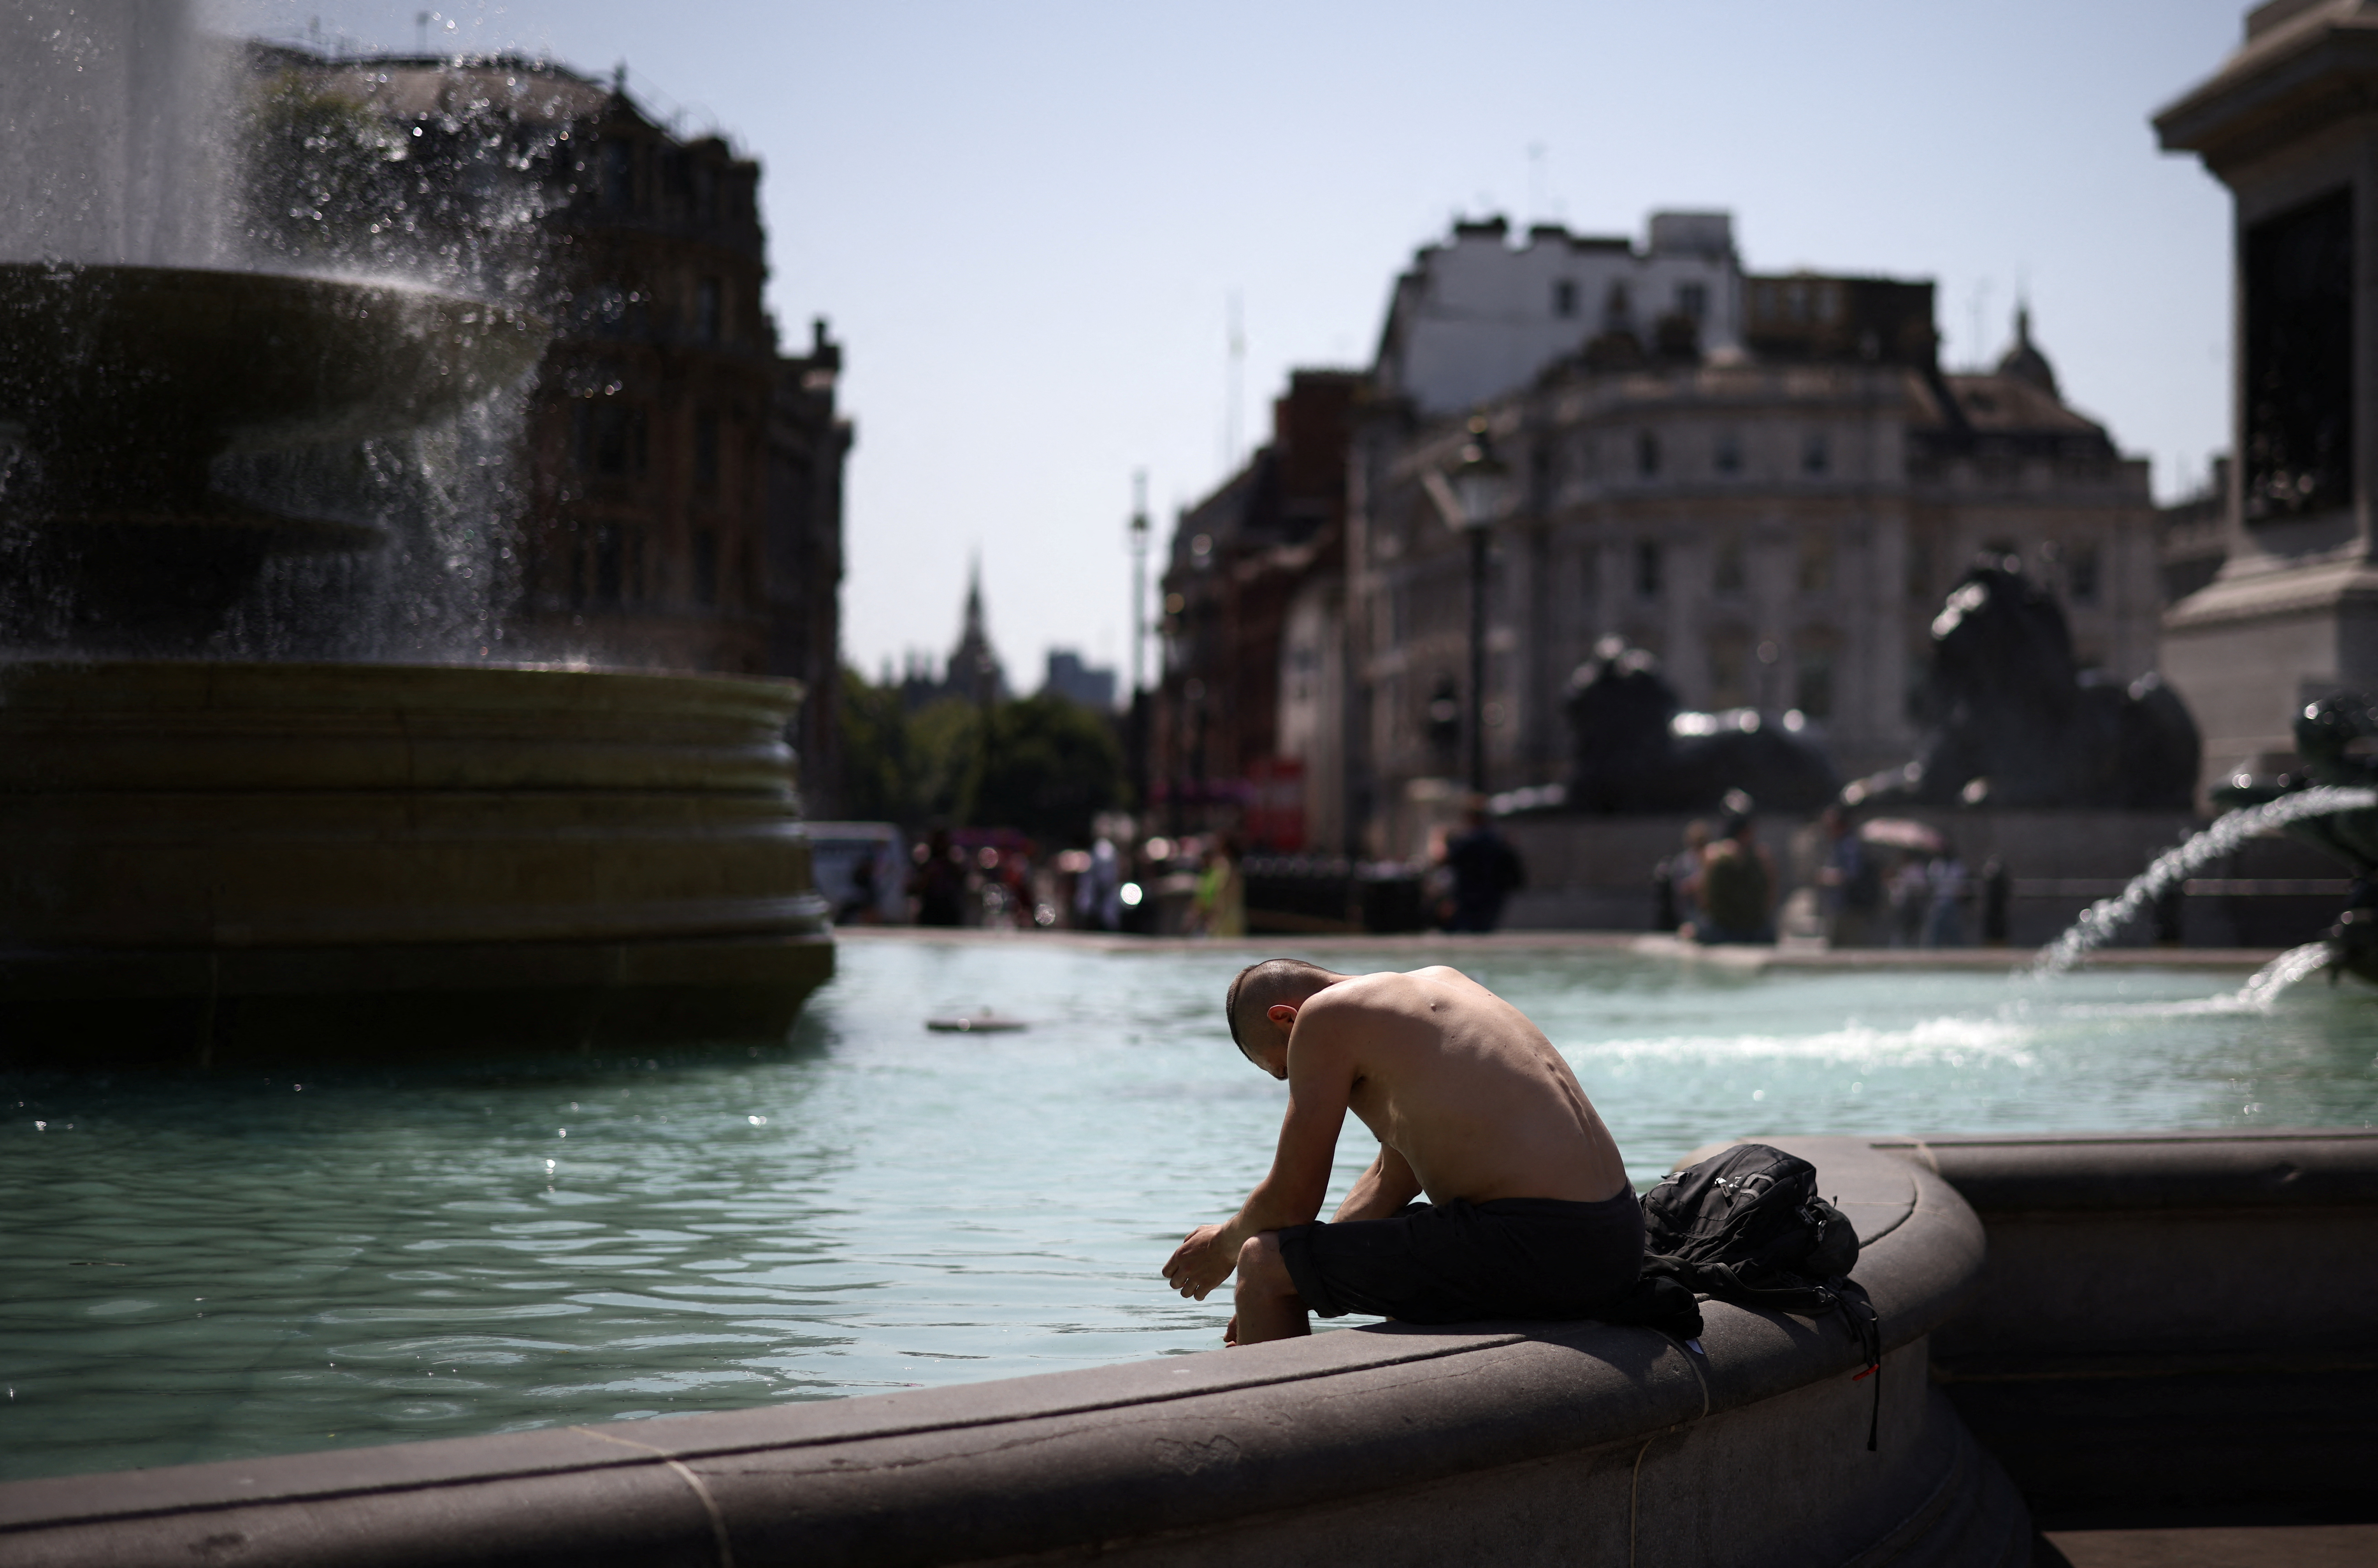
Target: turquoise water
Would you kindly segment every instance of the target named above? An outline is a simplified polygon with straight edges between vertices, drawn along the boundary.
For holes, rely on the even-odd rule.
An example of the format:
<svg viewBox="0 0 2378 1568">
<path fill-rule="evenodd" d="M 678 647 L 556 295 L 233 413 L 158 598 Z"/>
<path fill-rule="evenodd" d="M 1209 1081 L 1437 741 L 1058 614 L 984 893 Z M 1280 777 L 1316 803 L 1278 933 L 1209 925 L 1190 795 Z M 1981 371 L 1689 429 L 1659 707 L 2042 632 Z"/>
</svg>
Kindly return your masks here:
<svg viewBox="0 0 2378 1568">
<path fill-rule="evenodd" d="M 1213 1348 L 1229 1310 L 1224 1293 L 1194 1304 L 1169 1294 L 1156 1271 L 1190 1224 L 1227 1214 L 1266 1165 L 1285 1092 L 1238 1057 L 1219 1026 L 1221 988 L 1246 953 L 1209 947 L 1112 954 L 1023 938 L 1001 945 L 853 941 L 785 1048 L 426 1069 L 87 1077 L 0 1074 L 0 1177 L 8 1263 L 0 1279 L 0 1475 L 20 1477 L 486 1432 L 879 1392 Z M 1751 1133 L 2370 1125 L 2378 1115 L 2378 995 L 2311 982 L 2262 1011 L 2226 1001 L 2243 975 L 2091 971 L 2033 983 L 1986 974 L 1790 974 L 1760 979 L 1619 956 L 1447 948 L 1445 954 L 1528 1009 L 1569 1056 L 1641 1179 L 1707 1140 Z M 926 1016 L 989 1005 L 1033 1021 L 1020 1035 L 928 1034 Z M 1372 1152 L 1351 1122 L 1332 1203 Z"/>
</svg>

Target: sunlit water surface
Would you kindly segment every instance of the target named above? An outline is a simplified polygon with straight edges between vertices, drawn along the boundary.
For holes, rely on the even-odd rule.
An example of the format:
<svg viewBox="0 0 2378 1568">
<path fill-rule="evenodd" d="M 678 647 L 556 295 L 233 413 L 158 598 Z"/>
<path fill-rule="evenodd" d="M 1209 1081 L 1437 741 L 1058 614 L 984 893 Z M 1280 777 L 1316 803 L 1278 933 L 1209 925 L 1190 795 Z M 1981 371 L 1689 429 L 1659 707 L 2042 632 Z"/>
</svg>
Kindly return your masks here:
<svg viewBox="0 0 2378 1568">
<path fill-rule="evenodd" d="M 1285 1091 L 1242 1060 L 1222 1033 L 1218 1003 L 1243 951 L 1191 947 L 1117 955 L 1019 939 L 1003 945 L 854 940 L 786 1048 L 426 1069 L 0 1078 L 0 1179 L 7 1265 L 0 1272 L 0 1474 L 18 1478 L 834 1397 L 1199 1351 L 1219 1345 L 1228 1293 L 1188 1304 L 1165 1290 L 1157 1269 L 1191 1224 L 1225 1215 L 1265 1168 Z M 1754 980 L 1658 960 L 1448 948 L 1445 954 L 1531 1013 L 1573 1062 L 1641 1180 L 1711 1138 L 1755 1133 L 2370 1125 L 2378 1115 L 2378 995 L 2312 981 L 2263 1010 L 2227 1000 L 2243 975 L 2090 971 L 2037 983 L 1975 973 L 1791 974 Z M 1032 1021 L 1027 1033 L 967 1037 L 926 1033 L 925 1017 L 989 1005 Z M 1332 1202 L 1371 1155 L 1364 1131 L 1350 1120 Z"/>
</svg>

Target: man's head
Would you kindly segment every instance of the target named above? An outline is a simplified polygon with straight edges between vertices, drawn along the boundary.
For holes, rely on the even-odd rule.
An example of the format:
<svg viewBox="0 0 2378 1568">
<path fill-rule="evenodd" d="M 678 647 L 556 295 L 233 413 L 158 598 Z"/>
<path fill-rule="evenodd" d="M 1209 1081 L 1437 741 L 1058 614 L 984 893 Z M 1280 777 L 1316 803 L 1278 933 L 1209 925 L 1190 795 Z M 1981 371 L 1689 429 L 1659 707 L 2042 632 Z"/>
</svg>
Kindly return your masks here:
<svg viewBox="0 0 2378 1568">
<path fill-rule="evenodd" d="M 1235 1044 L 1252 1060 L 1266 1066 L 1260 1054 L 1271 1045 L 1284 1045 L 1286 1030 L 1271 1016 L 1274 1008 L 1288 1008 L 1287 1024 L 1292 1025 L 1294 1009 L 1315 994 L 1344 977 L 1309 962 L 1291 959 L 1274 959 L 1248 966 L 1233 979 L 1226 995 L 1226 1019 Z"/>
</svg>

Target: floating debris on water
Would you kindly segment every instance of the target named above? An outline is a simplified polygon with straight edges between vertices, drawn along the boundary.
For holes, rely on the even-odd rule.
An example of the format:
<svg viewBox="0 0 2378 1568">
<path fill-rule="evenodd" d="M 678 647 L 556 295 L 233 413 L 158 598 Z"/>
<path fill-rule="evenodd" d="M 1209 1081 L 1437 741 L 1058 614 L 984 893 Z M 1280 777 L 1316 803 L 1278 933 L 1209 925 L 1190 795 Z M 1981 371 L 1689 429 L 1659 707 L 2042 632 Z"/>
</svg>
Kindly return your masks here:
<svg viewBox="0 0 2378 1568">
<path fill-rule="evenodd" d="M 929 1019 L 926 1022 L 927 1030 L 937 1032 L 999 1032 L 1022 1031 L 1029 1027 L 1025 1020 L 998 1013 L 987 1006 L 977 1013 Z"/>
</svg>

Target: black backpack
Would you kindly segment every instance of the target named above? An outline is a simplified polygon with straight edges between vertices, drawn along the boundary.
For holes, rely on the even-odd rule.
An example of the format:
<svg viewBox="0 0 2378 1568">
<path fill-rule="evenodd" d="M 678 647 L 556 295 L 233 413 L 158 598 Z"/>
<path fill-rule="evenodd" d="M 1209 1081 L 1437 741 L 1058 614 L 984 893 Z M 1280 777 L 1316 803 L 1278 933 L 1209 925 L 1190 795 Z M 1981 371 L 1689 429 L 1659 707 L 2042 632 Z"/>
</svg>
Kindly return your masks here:
<svg viewBox="0 0 2378 1568">
<path fill-rule="evenodd" d="M 1699 1295 L 1745 1307 L 1809 1316 L 1838 1314 L 1867 1353 L 1868 1367 L 1856 1376 L 1876 1380 L 1868 1448 L 1878 1445 L 1881 1345 L 1879 1318 L 1862 1288 L 1848 1278 L 1860 1251 L 1854 1225 L 1817 1191 L 1817 1171 L 1810 1163 L 1766 1145 L 1750 1143 L 1734 1146 L 1698 1164 L 1667 1175 L 1643 1199 L 1646 1236 L 1645 1277 L 1669 1279 Z"/>
</svg>

